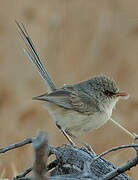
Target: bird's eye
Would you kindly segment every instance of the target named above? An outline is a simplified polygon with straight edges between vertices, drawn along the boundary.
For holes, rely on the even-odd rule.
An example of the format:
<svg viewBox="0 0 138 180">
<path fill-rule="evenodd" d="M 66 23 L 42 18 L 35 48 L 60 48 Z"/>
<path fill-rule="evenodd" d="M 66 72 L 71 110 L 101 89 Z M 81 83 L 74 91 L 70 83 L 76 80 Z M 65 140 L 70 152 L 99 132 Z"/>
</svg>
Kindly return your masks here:
<svg viewBox="0 0 138 180">
<path fill-rule="evenodd" d="M 110 96 L 110 97 L 114 95 L 115 95 L 115 93 L 111 91 L 107 90 L 105 90 L 104 93 L 106 96 Z"/>
</svg>

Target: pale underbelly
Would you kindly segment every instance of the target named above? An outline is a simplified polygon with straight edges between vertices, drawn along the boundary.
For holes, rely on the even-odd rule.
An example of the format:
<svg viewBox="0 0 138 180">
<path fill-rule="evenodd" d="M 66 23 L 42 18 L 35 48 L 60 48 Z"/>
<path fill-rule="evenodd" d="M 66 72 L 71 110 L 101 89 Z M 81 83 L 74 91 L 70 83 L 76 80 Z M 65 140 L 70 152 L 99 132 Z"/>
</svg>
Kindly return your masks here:
<svg viewBox="0 0 138 180">
<path fill-rule="evenodd" d="M 103 125 L 109 120 L 111 115 L 109 115 L 104 112 L 97 113 L 97 112 L 91 115 L 85 115 L 81 113 L 75 111 L 69 110 L 62 108 L 50 103 L 48 103 L 47 102 L 46 107 L 56 123 L 60 126 L 61 126 L 61 128 L 65 130 L 66 129 L 70 130 L 71 132 L 76 134 L 77 133 L 82 133 L 86 131 L 94 130 L 94 129 L 98 128 Z"/>
</svg>

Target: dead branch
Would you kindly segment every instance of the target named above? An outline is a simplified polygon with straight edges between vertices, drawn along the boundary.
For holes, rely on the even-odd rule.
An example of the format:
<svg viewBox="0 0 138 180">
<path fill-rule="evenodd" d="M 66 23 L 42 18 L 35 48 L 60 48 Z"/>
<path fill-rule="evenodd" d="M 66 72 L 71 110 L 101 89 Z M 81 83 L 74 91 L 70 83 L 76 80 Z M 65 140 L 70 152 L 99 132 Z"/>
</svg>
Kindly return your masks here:
<svg viewBox="0 0 138 180">
<path fill-rule="evenodd" d="M 33 139 L 33 145 L 35 152 L 35 159 L 33 167 L 33 172 L 32 179 L 35 180 L 46 180 L 48 179 L 47 172 L 47 167 L 48 151 L 48 135 L 45 133 L 41 131 L 39 131 L 36 136 L 37 137 Z"/>
<path fill-rule="evenodd" d="M 4 153 L 10 150 L 21 147 L 27 144 L 32 143 L 32 137 L 30 137 L 26 139 L 17 143 L 13 144 L 10 145 L 0 149 L 0 153 Z"/>
<path fill-rule="evenodd" d="M 103 177 L 103 180 L 108 180 L 113 178 L 126 171 L 131 169 L 133 167 L 137 165 L 138 163 L 138 144 L 130 144 L 126 145 L 123 145 L 111 148 L 105 151 L 93 159 L 93 162 L 99 158 L 100 158 L 105 155 L 111 152 L 126 148 L 134 148 L 134 149 L 136 152 L 136 157 L 130 160 L 126 163 L 122 165 L 119 167 L 118 167 L 114 170 L 107 174 Z"/>
<path fill-rule="evenodd" d="M 131 169 L 133 167 L 137 165 L 138 163 L 138 156 L 136 156 L 136 157 L 128 161 L 128 162 L 121 166 L 116 168 L 116 169 L 112 171 L 103 177 L 103 180 L 109 180 L 113 178 L 126 171 Z"/>
<path fill-rule="evenodd" d="M 23 178 L 24 177 L 29 173 L 32 171 L 33 167 L 32 165 L 31 167 L 30 167 L 20 174 L 15 177 L 14 180 Z"/>
<path fill-rule="evenodd" d="M 110 152 L 126 148 L 134 148 L 137 153 L 138 151 L 138 144 L 121 145 L 123 146 L 114 147 L 106 151 L 99 155 L 96 155 L 93 151 L 91 152 L 87 151 L 86 148 L 74 147 L 70 145 L 65 145 L 60 147 L 56 147 L 48 145 L 48 137 L 46 133 L 40 131 L 35 137 L 31 137 L 19 142 L 0 149 L 0 153 L 3 153 L 15 148 L 23 146 L 27 144 L 32 143 L 34 148 L 34 161 L 33 166 L 29 168 L 21 174 L 15 177 L 14 180 L 46 180 L 47 178 L 51 180 L 67 180 L 65 179 L 74 180 L 82 179 L 101 180 L 107 180 L 111 179 L 120 180 L 132 180 L 129 176 L 124 173 L 126 171 L 138 164 L 138 152 L 135 157 L 123 165 L 119 167 L 117 167 L 110 162 L 102 158 L 102 156 Z M 57 157 L 47 165 L 47 158 L 53 154 Z M 31 171 L 33 172 L 29 177 L 24 177 Z M 47 174 L 47 173 L 49 173 L 49 178 Z"/>
<path fill-rule="evenodd" d="M 130 148 L 134 148 L 134 149 L 138 148 L 138 144 L 135 144 L 134 143 L 130 144 L 124 145 L 113 147 L 103 152 L 99 155 L 98 155 L 92 160 L 94 161 L 98 159 L 99 158 L 100 158 L 109 153 L 115 151 L 122 149 Z"/>
</svg>

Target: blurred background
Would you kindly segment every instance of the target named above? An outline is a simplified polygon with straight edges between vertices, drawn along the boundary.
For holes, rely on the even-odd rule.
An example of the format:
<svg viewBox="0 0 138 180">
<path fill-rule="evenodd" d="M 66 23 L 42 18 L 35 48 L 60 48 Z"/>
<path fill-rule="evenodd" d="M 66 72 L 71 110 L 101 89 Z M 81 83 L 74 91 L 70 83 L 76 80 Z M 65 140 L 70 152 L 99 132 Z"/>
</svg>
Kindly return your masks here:
<svg viewBox="0 0 138 180">
<path fill-rule="evenodd" d="M 1 0 L 0 13 L 0 147 L 22 140 L 30 136 L 34 136 L 38 129 L 46 130 L 50 137 L 50 144 L 59 146 L 67 142 L 54 123 L 51 117 L 41 102 L 32 101 L 32 97 L 39 95 L 47 91 L 45 84 L 34 68 L 27 59 L 23 52 L 24 45 L 17 32 L 15 20 L 23 22 L 30 34 L 43 61 L 57 86 L 58 87 L 62 86 L 64 83 L 69 84 L 75 83 L 101 73 L 111 76 L 117 81 L 120 88 L 130 94 L 129 100 L 122 100 L 118 103 L 116 108 L 113 113 L 113 118 L 131 132 L 138 133 L 138 53 L 138 1 L 122 0 L 123 1 L 115 0 L 75 0 L 45 0 L 33 1 Z M 129 136 L 109 121 L 109 122 L 102 127 L 92 132 L 86 133 L 80 137 L 91 145 L 97 154 L 114 146 L 135 142 Z M 11 151 L 0 156 L 0 172 L 6 177 L 10 177 L 26 169 L 32 162 L 32 154 L 33 150 L 31 145 L 24 146 L 26 147 Z M 111 153 L 105 157 L 117 165 L 124 163 L 135 155 L 135 151 L 130 149 Z M 136 180 L 138 176 L 138 166 L 127 172 L 132 178 Z"/>
</svg>

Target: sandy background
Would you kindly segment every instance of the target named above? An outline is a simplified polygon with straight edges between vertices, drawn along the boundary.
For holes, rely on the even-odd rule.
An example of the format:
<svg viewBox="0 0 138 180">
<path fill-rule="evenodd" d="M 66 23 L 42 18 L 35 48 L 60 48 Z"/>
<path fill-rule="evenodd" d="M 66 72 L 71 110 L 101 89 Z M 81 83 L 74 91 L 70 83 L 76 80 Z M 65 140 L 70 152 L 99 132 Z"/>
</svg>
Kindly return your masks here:
<svg viewBox="0 0 138 180">
<path fill-rule="evenodd" d="M 114 119 L 125 127 L 130 131 L 138 134 L 138 55 L 138 1 L 134 0 L 102 0 L 68 0 L 28 0 L 21 1 L 13 0 L 0 0 L 0 147 L 16 142 L 30 136 L 34 136 L 38 128 L 42 129 L 49 133 L 50 139 L 50 143 L 54 145 L 60 145 L 67 142 L 66 140 L 56 127 L 47 111 L 40 102 L 34 101 L 31 98 L 47 91 L 45 84 L 31 64 L 27 60 L 22 50 L 24 46 L 18 35 L 14 19 L 24 22 L 35 43 L 37 48 L 55 83 L 59 87 L 66 83 L 74 83 L 88 78 L 96 74 L 103 73 L 113 77 L 118 83 L 121 89 L 129 93 L 132 96 L 126 101 L 120 101 L 113 113 Z M 81 138 L 91 144 L 95 151 L 99 153 L 113 146 L 134 142 L 131 138 L 110 122 L 109 122 L 102 127 L 92 132 L 84 134 Z M 23 148 L 18 149 L 0 156 L 0 173 L 5 172 L 4 177 L 11 177 L 14 173 L 22 171 L 30 165 L 32 161 L 32 146 L 28 145 Z M 118 165 L 123 163 L 133 157 L 136 153 L 132 150 L 125 150 L 109 154 L 106 158 Z M 138 176 L 138 168 L 136 167 L 127 173 L 136 180 Z"/>
</svg>

